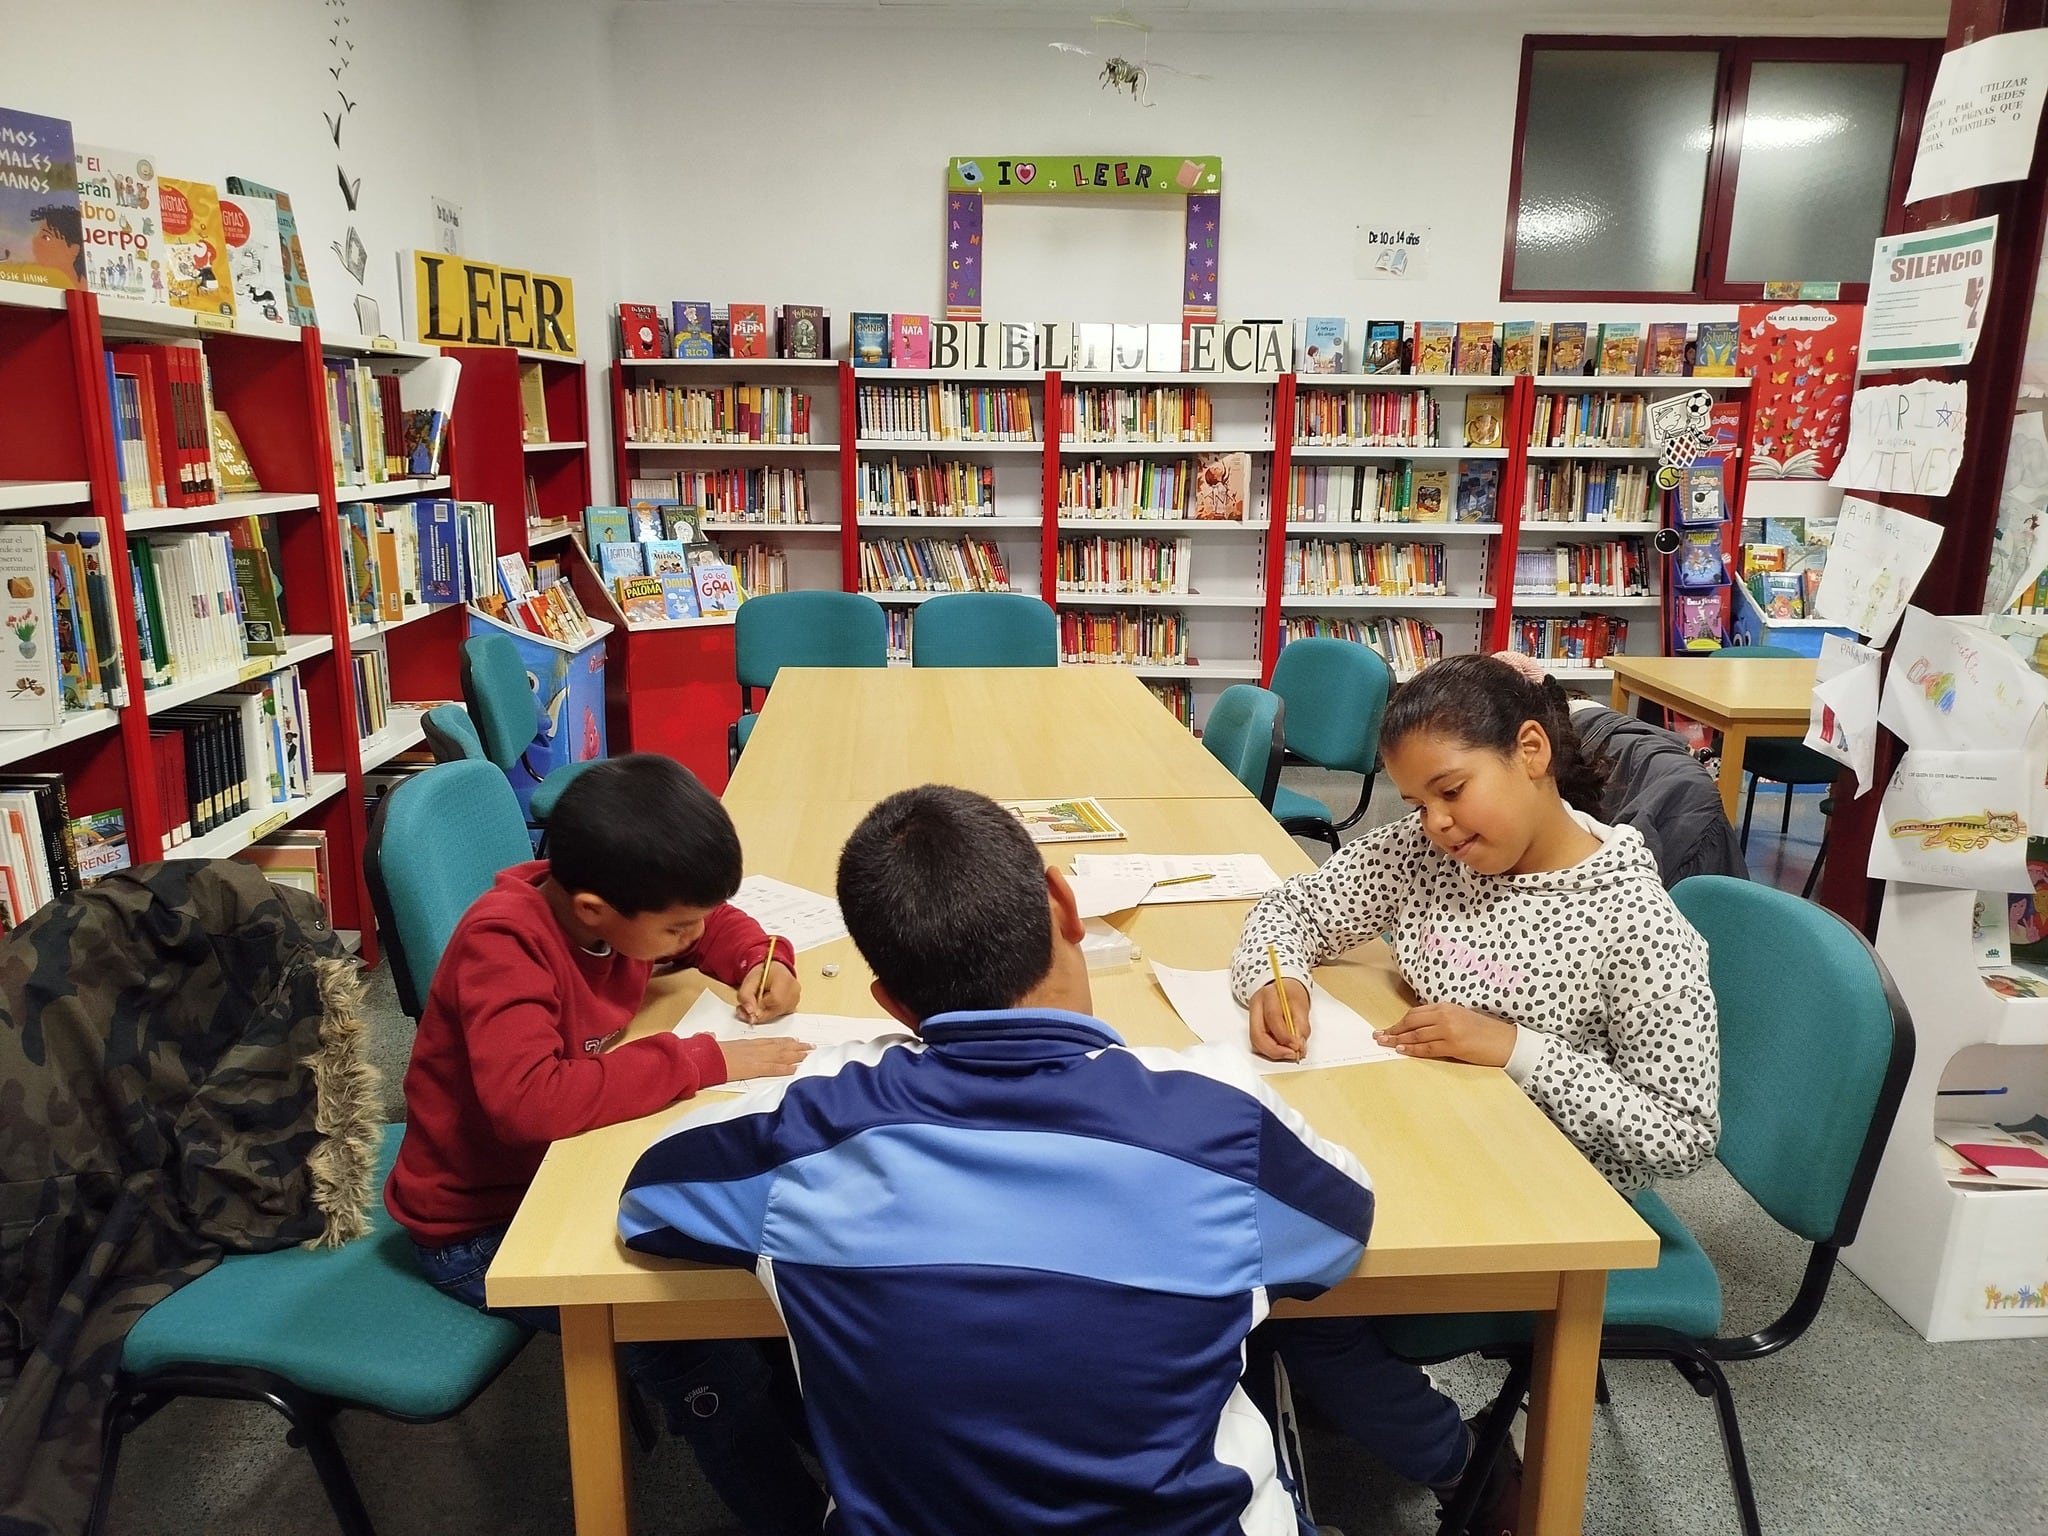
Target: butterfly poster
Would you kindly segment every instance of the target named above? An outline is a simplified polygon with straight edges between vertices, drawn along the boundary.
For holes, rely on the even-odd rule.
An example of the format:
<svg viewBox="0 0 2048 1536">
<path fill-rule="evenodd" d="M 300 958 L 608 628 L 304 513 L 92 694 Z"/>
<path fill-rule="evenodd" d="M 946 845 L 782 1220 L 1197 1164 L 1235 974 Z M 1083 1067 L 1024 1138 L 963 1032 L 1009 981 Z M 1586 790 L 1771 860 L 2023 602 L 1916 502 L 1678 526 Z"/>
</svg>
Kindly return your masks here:
<svg viewBox="0 0 2048 1536">
<path fill-rule="evenodd" d="M 1863 314 L 1861 305 L 1792 303 L 1745 305 L 1739 311 L 1738 370 L 1753 378 L 1749 476 L 1754 479 L 1829 480 L 1839 462 L 1847 440 L 1849 400 L 1854 388 Z"/>
</svg>

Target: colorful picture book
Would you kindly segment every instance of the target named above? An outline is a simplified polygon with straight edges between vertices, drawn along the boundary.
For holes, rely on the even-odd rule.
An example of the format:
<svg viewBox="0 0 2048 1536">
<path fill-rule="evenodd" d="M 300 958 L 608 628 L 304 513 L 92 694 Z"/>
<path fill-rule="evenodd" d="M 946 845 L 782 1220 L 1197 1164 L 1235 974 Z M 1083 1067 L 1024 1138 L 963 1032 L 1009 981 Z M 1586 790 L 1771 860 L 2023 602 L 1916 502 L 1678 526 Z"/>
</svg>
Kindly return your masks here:
<svg viewBox="0 0 2048 1536">
<path fill-rule="evenodd" d="M 1464 430 L 1466 447 L 1495 449 L 1503 446 L 1503 430 L 1506 404 L 1504 395 L 1476 392 L 1466 396 Z"/>
<path fill-rule="evenodd" d="M 268 198 L 275 207 L 280 247 L 288 290 L 289 324 L 303 327 L 317 324 L 309 267 L 304 256 L 290 199 L 286 193 L 246 178 L 231 176 L 226 180 L 226 191 L 238 196 Z"/>
<path fill-rule="evenodd" d="M 1641 373 L 1642 327 L 1638 322 L 1607 322 L 1599 327 L 1597 347 L 1597 374 L 1604 376 L 1625 376 Z"/>
<path fill-rule="evenodd" d="M 1656 376 L 1683 376 L 1687 371 L 1686 346 L 1686 324 L 1681 322 L 1652 322 L 1648 328 L 1642 372 Z"/>
<path fill-rule="evenodd" d="M 1374 374 L 1398 374 L 1405 371 L 1404 346 L 1406 332 L 1402 321 L 1370 320 L 1367 324 L 1363 371 Z"/>
<path fill-rule="evenodd" d="M 1296 372 L 1304 374 L 1337 374 L 1345 371 L 1346 322 L 1340 317 L 1311 316 L 1304 321 Z"/>
<path fill-rule="evenodd" d="M 1550 326 L 1548 366 L 1544 370 L 1545 374 L 1574 376 L 1584 374 L 1589 330 L 1585 322 L 1555 322 Z"/>
<path fill-rule="evenodd" d="M 210 184 L 160 176 L 158 183 L 159 211 L 169 278 L 169 302 L 174 306 L 198 312 L 234 317 L 236 310 L 228 263 L 218 190 Z"/>
<path fill-rule="evenodd" d="M 82 144 L 76 147 L 75 162 L 87 284 L 98 294 L 137 302 L 165 304 L 168 299 L 167 275 L 162 258 L 155 167 L 151 157 L 133 152 Z"/>
<path fill-rule="evenodd" d="M 1450 374 L 1453 370 L 1457 333 L 1456 322 L 1417 322 L 1415 333 L 1415 357 L 1414 372 L 1418 374 Z"/>
<path fill-rule="evenodd" d="M 630 360 L 660 359 L 663 355 L 663 332 L 658 312 L 654 306 L 622 302 L 618 307 L 620 356 Z"/>
<path fill-rule="evenodd" d="M 1694 345 L 1695 355 L 1693 375 L 1705 377 L 1732 377 L 1738 374 L 1738 346 L 1741 327 L 1739 322 L 1703 322 L 1699 324 Z"/>
<path fill-rule="evenodd" d="M 1474 524 L 1492 521 L 1496 515 L 1502 466 L 1498 461 L 1463 461 L 1459 467 L 1456 509 L 1456 522 Z"/>
<path fill-rule="evenodd" d="M 0 279 L 56 288 L 85 287 L 87 276 L 72 130 L 69 121 L 0 108 Z"/>
<path fill-rule="evenodd" d="M 1004 807 L 1022 823 L 1034 842 L 1041 843 L 1124 839 L 1125 832 L 1093 797 L 1063 800 L 1019 800 L 1004 803 Z"/>
<path fill-rule="evenodd" d="M 892 314 L 890 318 L 890 365 L 896 368 L 926 369 L 930 366 L 930 323 L 927 316 L 915 314 Z"/>
<path fill-rule="evenodd" d="M 672 308 L 672 348 L 674 357 L 685 359 L 709 359 L 718 355 L 714 339 L 712 307 L 708 301 L 674 301 Z"/>
<path fill-rule="evenodd" d="M 1251 469 L 1250 454 L 1243 452 L 1201 454 L 1197 456 L 1195 492 L 1192 514 L 1195 519 L 1210 520 L 1244 521 L 1247 510 Z"/>
<path fill-rule="evenodd" d="M 851 315 L 852 347 L 851 360 L 856 367 L 885 367 L 890 365 L 889 337 L 890 317 L 886 312 L 856 312 Z"/>
<path fill-rule="evenodd" d="M 1457 324 L 1453 373 L 1467 375 L 1488 375 L 1494 372 L 1494 327 L 1491 321 L 1461 322 Z"/>
<path fill-rule="evenodd" d="M 1501 329 L 1501 359 L 1499 371 L 1504 375 L 1519 376 L 1533 375 L 1536 370 L 1538 347 L 1538 325 L 1536 321 L 1512 320 L 1503 323 Z"/>
<path fill-rule="evenodd" d="M 238 315 L 280 325 L 290 325 L 289 285 L 285 274 L 276 204 L 267 198 L 223 193 L 218 200 L 228 268 Z"/>
</svg>

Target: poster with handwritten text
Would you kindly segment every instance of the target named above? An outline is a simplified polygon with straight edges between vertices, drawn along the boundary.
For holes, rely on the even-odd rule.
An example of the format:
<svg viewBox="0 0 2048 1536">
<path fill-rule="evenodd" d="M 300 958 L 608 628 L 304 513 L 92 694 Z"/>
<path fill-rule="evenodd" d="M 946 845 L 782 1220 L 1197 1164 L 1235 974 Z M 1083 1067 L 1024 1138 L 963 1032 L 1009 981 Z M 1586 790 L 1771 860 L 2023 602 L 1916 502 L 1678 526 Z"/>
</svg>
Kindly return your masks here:
<svg viewBox="0 0 2048 1536">
<path fill-rule="evenodd" d="M 1850 403 L 1848 443 L 1831 483 L 1845 488 L 1933 496 L 1948 495 L 1962 458 L 1967 421 L 1966 389 L 1963 383 L 1924 378 L 1901 384 L 1858 388 Z"/>
</svg>

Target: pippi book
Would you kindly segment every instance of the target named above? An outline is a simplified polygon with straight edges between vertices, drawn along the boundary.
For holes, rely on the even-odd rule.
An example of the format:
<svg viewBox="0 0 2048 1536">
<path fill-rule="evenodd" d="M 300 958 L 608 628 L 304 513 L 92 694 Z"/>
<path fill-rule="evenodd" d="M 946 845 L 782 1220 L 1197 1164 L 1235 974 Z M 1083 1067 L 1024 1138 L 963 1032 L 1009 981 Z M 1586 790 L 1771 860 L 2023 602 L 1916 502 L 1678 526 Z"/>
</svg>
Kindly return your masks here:
<svg viewBox="0 0 2048 1536">
<path fill-rule="evenodd" d="M 1863 313 L 1862 305 L 1812 304 L 1746 305 L 1739 310 L 1739 371 L 1752 376 L 1751 403 L 1752 421 L 1748 476 L 1760 479 L 1829 480 L 1846 446 L 1848 403 L 1853 392 Z"/>
</svg>

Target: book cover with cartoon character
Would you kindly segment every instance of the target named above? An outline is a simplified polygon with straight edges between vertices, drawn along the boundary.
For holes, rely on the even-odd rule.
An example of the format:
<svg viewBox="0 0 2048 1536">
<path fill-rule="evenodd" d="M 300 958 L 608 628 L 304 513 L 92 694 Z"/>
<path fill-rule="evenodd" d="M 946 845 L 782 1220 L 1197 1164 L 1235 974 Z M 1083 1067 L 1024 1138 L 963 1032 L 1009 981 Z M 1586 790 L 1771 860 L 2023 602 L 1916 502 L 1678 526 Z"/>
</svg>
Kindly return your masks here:
<svg viewBox="0 0 2048 1536">
<path fill-rule="evenodd" d="M 160 176 L 158 184 L 160 219 L 165 241 L 165 258 L 169 273 L 169 302 L 174 306 L 201 313 L 235 316 L 236 306 L 228 270 L 227 255 L 218 191 L 210 184 Z"/>
<path fill-rule="evenodd" d="M 162 254 L 154 157 L 133 152 L 80 144 L 74 154 L 82 229 L 87 286 L 100 295 L 147 303 L 168 304 L 168 282 Z"/>
<path fill-rule="evenodd" d="M 54 288 L 85 287 L 87 275 L 71 125 L 68 121 L 0 108 L 0 279 Z"/>
</svg>

